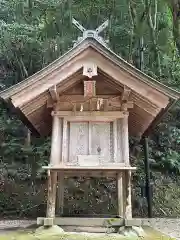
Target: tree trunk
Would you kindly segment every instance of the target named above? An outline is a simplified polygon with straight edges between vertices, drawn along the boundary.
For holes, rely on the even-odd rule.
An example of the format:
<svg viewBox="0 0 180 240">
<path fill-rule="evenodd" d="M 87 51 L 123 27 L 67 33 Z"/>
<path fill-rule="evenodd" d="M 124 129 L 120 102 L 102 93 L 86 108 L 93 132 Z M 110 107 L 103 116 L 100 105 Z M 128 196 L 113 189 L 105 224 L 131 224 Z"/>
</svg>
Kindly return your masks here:
<svg viewBox="0 0 180 240">
<path fill-rule="evenodd" d="M 137 15 L 135 3 L 131 0 L 129 0 L 129 13 L 131 21 L 131 30 L 130 43 L 129 52 L 128 61 L 132 64 L 134 64 L 133 59 L 133 50 L 135 45 L 136 37 L 135 35 L 137 23 Z"/>
<path fill-rule="evenodd" d="M 157 72 L 158 70 L 158 75 L 161 76 L 162 74 L 161 68 L 160 57 L 159 50 L 157 44 L 156 32 L 157 28 L 157 0 L 154 0 L 154 11 L 152 14 L 152 1 L 149 2 L 149 0 L 145 0 L 145 6 L 147 10 L 147 21 L 150 31 L 150 36 L 152 41 L 154 54 L 154 60 L 156 64 Z"/>
<path fill-rule="evenodd" d="M 168 4 L 172 14 L 173 26 L 173 31 L 174 41 L 176 45 L 179 55 L 180 55 L 180 0 L 168 0 Z"/>
</svg>

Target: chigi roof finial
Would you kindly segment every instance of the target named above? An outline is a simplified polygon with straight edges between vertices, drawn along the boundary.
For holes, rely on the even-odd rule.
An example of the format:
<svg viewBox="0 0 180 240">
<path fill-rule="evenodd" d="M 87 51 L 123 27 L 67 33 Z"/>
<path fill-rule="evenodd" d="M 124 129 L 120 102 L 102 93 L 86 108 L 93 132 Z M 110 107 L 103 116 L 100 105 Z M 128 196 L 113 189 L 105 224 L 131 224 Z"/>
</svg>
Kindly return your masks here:
<svg viewBox="0 0 180 240">
<path fill-rule="evenodd" d="M 94 38 L 100 42 L 102 43 L 100 44 L 107 45 L 108 41 L 109 40 L 105 40 L 100 36 L 99 35 L 104 29 L 108 27 L 109 23 L 109 20 L 107 20 L 97 28 L 95 29 L 97 30 L 88 30 L 83 27 L 80 23 L 73 18 L 72 21 L 72 22 L 83 34 L 83 36 L 81 37 L 77 37 L 79 38 L 75 41 L 74 42 L 74 46 L 75 46 L 81 41 L 84 39 L 88 38 L 89 37 Z"/>
</svg>

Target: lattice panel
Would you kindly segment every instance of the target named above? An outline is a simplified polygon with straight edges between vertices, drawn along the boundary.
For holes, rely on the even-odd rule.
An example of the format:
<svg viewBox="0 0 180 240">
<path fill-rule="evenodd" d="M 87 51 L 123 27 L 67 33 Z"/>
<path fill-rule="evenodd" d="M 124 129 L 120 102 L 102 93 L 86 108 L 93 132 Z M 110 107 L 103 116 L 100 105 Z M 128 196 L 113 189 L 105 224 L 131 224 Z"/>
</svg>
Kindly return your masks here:
<svg viewBox="0 0 180 240">
<path fill-rule="evenodd" d="M 94 165 L 95 167 L 98 163 L 102 164 L 114 163 L 114 142 L 113 123 L 105 122 L 69 122 L 69 144 L 68 148 L 69 156 L 68 164 L 77 165 L 81 162 L 83 166 L 89 165 L 90 166 Z M 87 163 L 83 163 L 83 161 L 87 161 Z"/>
<path fill-rule="evenodd" d="M 111 155 L 110 150 L 111 152 L 110 139 L 110 123 L 91 123 L 91 154 L 97 155 L 99 152 L 99 154 L 104 160 L 105 163 L 111 162 Z"/>
<path fill-rule="evenodd" d="M 82 123 L 84 122 L 79 123 L 71 122 L 70 125 L 70 130 L 69 139 L 70 137 L 69 146 L 69 162 L 75 164 L 77 164 L 77 156 L 80 155 L 87 155 L 88 153 L 88 123 L 86 122 Z"/>
</svg>

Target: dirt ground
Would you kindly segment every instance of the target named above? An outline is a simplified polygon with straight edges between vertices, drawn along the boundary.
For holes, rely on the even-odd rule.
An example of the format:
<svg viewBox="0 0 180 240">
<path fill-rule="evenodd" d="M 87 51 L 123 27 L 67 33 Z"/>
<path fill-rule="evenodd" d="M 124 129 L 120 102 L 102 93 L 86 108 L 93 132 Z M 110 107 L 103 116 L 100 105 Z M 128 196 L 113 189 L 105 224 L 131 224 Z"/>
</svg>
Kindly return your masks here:
<svg viewBox="0 0 180 240">
<path fill-rule="evenodd" d="M 180 239 L 180 219 L 167 219 L 161 218 L 163 219 L 143 219 L 143 225 L 149 225 L 165 234 L 166 234 L 173 238 Z M 10 231 L 14 231 L 17 229 L 21 229 L 26 228 L 32 225 L 36 224 L 36 220 L 0 220 L 0 235 L 3 235 L 10 232 Z M 86 232 L 101 232 L 102 230 L 103 229 L 87 228 L 83 230 Z M 71 232 L 75 230 L 76 229 L 70 228 L 64 230 Z"/>
</svg>

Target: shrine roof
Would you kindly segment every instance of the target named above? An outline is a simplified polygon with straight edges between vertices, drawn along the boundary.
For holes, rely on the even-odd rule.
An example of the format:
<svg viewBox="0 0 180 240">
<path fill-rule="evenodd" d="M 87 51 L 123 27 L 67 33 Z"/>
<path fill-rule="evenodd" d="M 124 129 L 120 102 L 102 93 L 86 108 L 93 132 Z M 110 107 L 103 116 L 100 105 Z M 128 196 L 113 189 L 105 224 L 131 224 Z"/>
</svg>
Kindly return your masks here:
<svg viewBox="0 0 180 240">
<path fill-rule="evenodd" d="M 95 62 L 98 69 L 98 74 L 107 77 L 108 81 L 113 83 L 115 88 L 119 86 L 126 86 L 139 95 L 139 101 L 150 103 L 155 110 L 156 107 L 156 114 L 152 112 L 152 117 L 148 119 L 147 124 L 143 125 L 146 120 L 144 116 L 142 120 L 139 117 L 135 120 L 136 110 L 132 113 L 131 121 L 142 121 L 141 125 L 145 126 L 140 131 L 140 135 L 141 135 L 157 123 L 162 115 L 168 110 L 170 106 L 179 99 L 180 93 L 166 86 L 138 69 L 113 52 L 109 47 L 96 39 L 92 37 L 87 37 L 80 42 L 63 55 L 41 70 L 24 80 L 1 92 L 0 93 L 0 98 L 6 103 L 10 104 L 12 108 L 16 110 L 21 116 L 21 120 L 33 131 L 41 135 L 46 132 L 47 126 L 51 121 L 50 113 L 45 110 L 47 101 L 49 97 L 49 89 L 56 85 L 59 93 L 60 94 L 66 91 L 67 89 L 83 79 L 82 69 L 85 62 Z M 39 117 L 36 121 L 31 115 L 36 113 Z M 49 120 L 43 122 L 44 116 Z"/>
<path fill-rule="evenodd" d="M 0 92 L 0 97 L 4 99 L 4 100 L 10 97 L 20 90 L 21 90 L 28 87 L 29 85 L 34 83 L 41 79 L 43 73 L 48 74 L 56 69 L 56 67 L 59 67 L 64 64 L 64 62 L 68 61 L 73 55 L 80 51 L 82 51 L 87 48 L 90 47 L 94 48 L 106 57 L 112 59 L 110 60 L 117 64 L 121 67 L 125 67 L 126 70 L 133 71 L 130 73 L 136 75 L 140 81 L 142 81 L 155 88 L 162 92 L 168 96 L 173 99 L 179 99 L 180 95 L 180 92 L 177 91 L 163 84 L 157 80 L 146 74 L 128 62 L 109 48 L 107 45 L 104 45 L 96 39 L 94 38 L 89 37 L 85 39 L 84 39 L 64 54 L 50 64 L 31 76 L 20 82 Z"/>
</svg>

